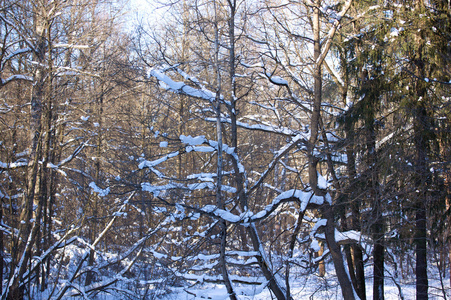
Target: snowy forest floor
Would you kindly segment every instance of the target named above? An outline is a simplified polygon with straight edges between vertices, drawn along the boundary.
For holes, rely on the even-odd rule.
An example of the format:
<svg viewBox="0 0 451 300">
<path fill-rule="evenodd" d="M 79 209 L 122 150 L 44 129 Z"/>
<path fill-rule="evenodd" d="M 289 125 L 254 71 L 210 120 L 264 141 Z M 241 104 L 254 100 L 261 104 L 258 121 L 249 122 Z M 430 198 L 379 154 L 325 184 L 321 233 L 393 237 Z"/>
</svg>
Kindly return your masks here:
<svg viewBox="0 0 451 300">
<path fill-rule="evenodd" d="M 150 281 L 157 283 L 153 285 L 140 285 L 140 288 L 133 290 L 130 285 L 118 282 L 114 286 L 117 293 L 101 292 L 91 299 L 100 300 L 133 300 L 137 299 L 156 300 L 198 300 L 202 299 L 223 300 L 228 299 L 225 286 L 220 284 L 204 283 L 190 284 L 180 281 L 173 285 L 173 281 L 162 278 L 154 278 Z M 339 300 L 343 299 L 332 262 L 327 262 L 326 267 L 326 275 L 322 278 L 316 273 L 308 272 L 304 269 L 292 268 L 290 278 L 291 294 L 293 299 L 324 300 Z M 410 300 L 415 299 L 415 274 L 411 265 L 408 271 L 404 270 L 404 275 L 402 279 L 399 271 L 399 277 L 394 279 L 395 270 L 391 264 L 386 264 L 384 292 L 386 300 Z M 429 260 L 429 300 L 446 300 L 451 299 L 451 293 L 449 273 L 449 268 L 445 277 L 441 277 L 436 264 Z M 268 300 L 276 299 L 265 286 L 233 284 L 239 300 Z M 368 300 L 373 299 L 372 270 L 372 263 L 368 260 L 365 268 L 366 284 L 366 296 Z M 50 290 L 40 293 L 33 287 L 31 299 L 36 300 L 44 300 L 52 298 L 49 294 Z M 67 296 L 62 298 L 74 300 L 83 298 L 78 296 Z M 113 278 L 114 274 L 104 275 Z M 138 270 L 143 266 L 135 266 Z M 129 283 L 135 281 L 131 279 Z"/>
<path fill-rule="evenodd" d="M 320 278 L 317 274 L 303 275 L 293 275 L 290 281 L 292 295 L 293 299 L 311 299 L 338 300 L 343 299 L 336 275 L 332 264 L 328 264 L 326 276 Z M 168 288 L 172 291 L 164 296 L 158 296 L 154 299 L 171 300 L 191 300 L 204 299 L 223 300 L 228 299 L 225 286 L 216 284 L 204 284 L 193 288 Z M 410 273 L 406 279 L 394 279 L 392 276 L 393 272 L 387 268 L 385 283 L 385 300 L 396 300 L 400 299 L 407 300 L 415 299 L 415 283 L 414 274 Z M 429 300 L 444 299 L 450 299 L 451 295 L 449 277 L 443 278 L 443 282 L 445 289 L 445 293 L 443 292 L 441 280 L 436 267 L 431 265 L 429 275 Z M 239 295 L 238 299 L 245 300 L 261 300 L 276 299 L 267 288 L 260 292 L 258 287 L 253 288 L 248 286 L 235 285 L 235 290 Z M 367 299 L 372 299 L 373 295 L 372 275 L 372 266 L 368 265 L 366 269 L 366 283 Z"/>
</svg>

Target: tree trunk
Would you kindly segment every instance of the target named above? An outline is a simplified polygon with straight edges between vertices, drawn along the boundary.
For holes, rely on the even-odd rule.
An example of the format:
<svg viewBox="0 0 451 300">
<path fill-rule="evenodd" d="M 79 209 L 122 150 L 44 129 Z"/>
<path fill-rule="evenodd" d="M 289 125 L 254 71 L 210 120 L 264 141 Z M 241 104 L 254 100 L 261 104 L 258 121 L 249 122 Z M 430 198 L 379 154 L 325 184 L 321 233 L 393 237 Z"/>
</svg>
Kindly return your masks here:
<svg viewBox="0 0 451 300">
<path fill-rule="evenodd" d="M 415 189 L 419 191 L 416 196 L 416 203 L 415 207 L 416 211 L 415 222 L 416 270 L 416 294 L 418 300 L 428 299 L 428 286 L 427 263 L 427 224 L 426 220 L 427 216 L 426 210 L 427 188 L 427 179 L 429 175 L 428 173 L 426 153 L 427 149 L 425 134 L 429 129 L 424 127 L 427 122 L 426 110 L 421 102 L 414 116 L 414 140 L 416 151 L 416 160 L 417 168 L 416 172 Z"/>
<path fill-rule="evenodd" d="M 315 149 L 318 137 L 321 114 L 322 90 L 322 71 L 321 73 L 322 64 L 317 62 L 321 55 L 320 22 L 319 23 L 320 14 L 321 0 L 316 0 L 313 15 L 313 30 L 314 52 L 314 62 L 315 60 L 313 79 L 314 77 L 314 92 L 313 109 L 310 126 L 311 134 L 307 145 L 308 155 L 309 184 L 313 191 L 316 195 L 326 197 L 326 192 L 318 188 L 317 164 L 319 160 L 315 155 Z M 340 247 L 335 240 L 335 227 L 333 207 L 328 203 L 324 203 L 322 210 L 323 218 L 327 219 L 327 223 L 325 231 L 326 241 L 331 254 L 344 299 L 347 300 L 354 300 L 354 290 L 349 277 L 346 271 L 342 254 Z"/>
<path fill-rule="evenodd" d="M 217 176 L 216 199 L 216 206 L 224 211 L 226 209 L 225 204 L 222 198 L 223 157 L 223 141 L 221 121 L 221 79 L 219 61 L 219 33 L 217 13 L 216 1 L 214 0 L 213 4 L 215 13 L 215 62 L 217 86 L 216 97 L 216 130 L 218 146 L 217 153 Z M 228 295 L 231 300 L 238 300 L 228 273 L 226 257 L 227 237 L 227 223 L 225 220 L 221 220 L 220 225 L 221 230 L 220 237 L 220 259 L 219 257 L 221 271 L 223 279 Z M 231 10 L 229 26 L 230 40 L 229 58 L 231 66 L 234 66 L 234 8 L 235 10 L 234 3 L 229 2 L 229 6 Z M 229 70 L 230 81 L 233 85 L 234 67 Z"/>
<path fill-rule="evenodd" d="M 42 12 L 37 12 L 37 16 L 34 21 L 34 28 L 36 36 L 36 50 L 34 59 L 38 62 L 34 77 L 34 82 L 31 100 L 30 117 L 30 146 L 29 165 L 27 169 L 27 189 L 24 193 L 22 207 L 22 211 L 20 215 L 19 235 L 17 237 L 15 253 L 12 258 L 12 264 L 10 280 L 11 284 L 7 295 L 7 299 L 23 299 L 24 295 L 24 286 L 21 285 L 23 275 L 27 268 L 32 255 L 32 249 L 31 245 L 35 244 L 33 233 L 31 220 L 33 217 L 33 207 L 36 197 L 39 193 L 38 185 L 40 181 L 39 177 L 40 173 L 40 169 L 39 162 L 42 157 L 42 117 L 43 99 L 45 92 L 46 72 L 45 68 L 46 40 L 46 31 L 49 30 L 48 24 L 44 18 Z M 14 269 L 18 269 L 16 274 Z"/>
<path fill-rule="evenodd" d="M 53 190 L 50 190 L 53 172 L 46 166 L 51 161 L 52 152 L 56 150 L 52 147 L 54 137 L 52 133 L 53 111 L 53 95 L 53 62 L 51 59 L 52 52 L 51 41 L 51 33 L 49 29 L 47 32 L 47 37 L 48 45 L 47 54 L 49 58 L 48 63 L 48 76 L 45 93 L 45 102 L 43 118 L 44 133 L 42 165 L 40 186 L 41 184 L 39 199 L 42 209 L 42 220 L 37 218 L 36 221 L 39 226 L 38 235 L 36 242 L 37 254 L 35 255 L 40 256 L 45 248 L 51 246 L 45 243 L 47 232 L 46 233 L 47 224 L 49 219 L 48 215 L 50 194 Z M 37 276 L 38 280 L 41 279 L 41 291 L 44 291 L 46 286 L 46 272 L 43 261 L 39 269 L 37 267 Z M 51 235 L 51 232 L 47 234 Z M 41 273 L 39 277 L 39 272 Z"/>
<path fill-rule="evenodd" d="M 444 243 L 444 248 L 447 249 L 448 253 L 448 262 L 450 281 L 450 288 L 451 286 L 451 246 L 449 241 L 451 241 L 451 230 L 450 226 L 451 222 L 451 215 L 449 215 L 447 219 L 448 223 L 448 227 L 445 233 L 445 235 L 444 240 L 448 239 L 448 243 Z M 447 172 L 445 179 L 445 183 L 447 191 L 446 200 L 446 210 L 449 211 L 451 206 L 450 199 L 451 189 L 450 184 L 451 178 L 450 180 L 451 175 L 449 174 L 450 172 L 448 169 Z M 443 265 L 445 270 L 445 268 L 446 262 Z"/>
<path fill-rule="evenodd" d="M 416 55 L 411 58 L 415 72 L 416 77 L 415 82 L 415 92 L 412 99 L 413 113 L 414 144 L 415 154 L 415 177 L 413 189 L 415 199 L 415 233 L 416 273 L 416 300 L 423 300 L 428 299 L 427 251 L 427 224 L 426 220 L 427 216 L 426 207 L 427 207 L 428 187 L 430 179 L 427 157 L 430 131 L 429 120 L 426 107 L 427 95 L 427 88 L 424 80 L 426 72 L 425 67 L 425 63 L 423 55 L 425 42 L 420 32 L 417 32 L 415 38 L 417 44 Z M 421 1 L 416 1 L 415 9 L 419 12 L 424 11 L 424 3 Z"/>
<path fill-rule="evenodd" d="M 353 300 L 355 299 L 353 287 L 347 272 L 344 265 L 344 262 L 341 250 L 335 239 L 335 229 L 333 207 L 328 204 L 324 204 L 322 210 L 323 216 L 327 219 L 327 223 L 325 231 L 326 240 L 329 250 L 331 254 L 334 265 L 336 272 L 337 277 L 342 291 L 343 298 L 346 300 Z"/>
<path fill-rule="evenodd" d="M 4 258 L 4 247 L 3 234 L 3 230 L 0 230 L 0 284 L 0 294 L 1 295 L 3 294 L 3 275 L 4 261 L 3 256 Z M 3 198 L 0 198 L 0 224 L 3 223 Z"/>
<path fill-rule="evenodd" d="M 355 273 L 355 279 L 354 286 L 358 295 L 361 300 L 366 300 L 366 290 L 363 257 L 363 252 L 359 245 L 353 244 L 350 247 L 350 255 L 351 255 Z M 354 126 L 352 120 L 345 120 L 345 130 L 346 138 L 348 143 L 346 147 L 347 161 L 347 168 L 349 179 L 349 185 L 352 186 L 357 178 L 354 147 L 355 143 Z M 353 199 L 350 203 L 351 216 L 350 219 L 350 229 L 359 231 L 361 230 L 360 223 L 360 198 Z M 343 95 L 344 100 L 346 101 L 346 95 Z"/>
<path fill-rule="evenodd" d="M 373 300 L 384 300 L 384 264 L 385 258 L 384 225 L 382 205 L 382 200 L 379 191 L 379 175 L 377 163 L 378 163 L 376 147 L 376 133 L 374 125 L 375 115 L 375 104 L 378 100 L 379 97 L 377 79 L 373 82 L 368 82 L 367 85 L 374 85 L 368 87 L 370 98 L 363 101 L 367 101 L 367 110 L 365 118 L 365 123 L 367 139 L 367 152 L 368 160 L 367 160 L 369 191 L 371 196 L 372 216 L 372 224 L 371 229 L 374 246 L 373 251 L 373 261 L 374 259 L 373 272 L 374 276 L 373 283 Z"/>
</svg>

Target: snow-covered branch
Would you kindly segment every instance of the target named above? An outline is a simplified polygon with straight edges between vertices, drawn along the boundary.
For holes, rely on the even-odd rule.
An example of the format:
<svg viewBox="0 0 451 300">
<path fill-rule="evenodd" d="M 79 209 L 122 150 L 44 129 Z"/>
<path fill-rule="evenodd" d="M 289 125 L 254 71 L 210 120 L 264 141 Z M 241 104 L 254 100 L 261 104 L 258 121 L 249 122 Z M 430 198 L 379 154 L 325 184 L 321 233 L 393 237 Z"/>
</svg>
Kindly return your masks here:
<svg viewBox="0 0 451 300">
<path fill-rule="evenodd" d="M 216 97 L 216 93 L 213 92 L 205 88 L 195 88 L 188 85 L 182 82 L 175 81 L 162 72 L 162 71 L 158 69 L 154 69 L 149 72 L 150 76 L 154 77 L 159 80 L 163 88 L 176 93 L 184 94 L 188 96 L 205 100 L 211 103 L 215 101 Z"/>
<path fill-rule="evenodd" d="M 12 163 L 4 163 L 0 161 L 0 170 L 6 170 L 15 169 L 28 166 L 28 161 L 25 161 L 22 159 Z"/>
<path fill-rule="evenodd" d="M 6 79 L 1 79 L 0 77 L 0 88 L 11 82 L 16 81 L 20 81 L 18 80 L 24 81 L 33 82 L 33 77 L 24 75 L 17 74 L 19 75 L 13 75 L 9 77 Z"/>
<path fill-rule="evenodd" d="M 293 137 L 303 133 L 286 127 L 275 126 L 277 125 L 263 124 L 249 124 L 241 121 L 237 121 L 236 123 L 238 127 L 245 129 L 264 132 L 280 134 L 287 136 L 291 136 Z M 221 122 L 230 124 L 232 119 L 228 118 L 221 118 Z M 216 119 L 214 118 L 205 118 L 206 121 L 211 122 L 216 121 Z"/>
</svg>

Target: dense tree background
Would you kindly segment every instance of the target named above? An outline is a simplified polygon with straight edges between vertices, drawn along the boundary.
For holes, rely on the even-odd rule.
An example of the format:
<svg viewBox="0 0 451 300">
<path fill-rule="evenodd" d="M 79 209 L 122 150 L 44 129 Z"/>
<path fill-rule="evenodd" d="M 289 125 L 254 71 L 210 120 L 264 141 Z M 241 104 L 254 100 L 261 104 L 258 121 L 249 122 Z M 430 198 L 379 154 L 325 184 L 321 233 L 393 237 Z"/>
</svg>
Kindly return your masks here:
<svg viewBox="0 0 451 300">
<path fill-rule="evenodd" d="M 67 0 L 4 0 L 0 2 L 0 262 L 2 299 L 62 299 L 72 297 L 94 298 L 106 292 L 119 299 L 155 299 L 177 287 L 189 287 L 207 282 L 223 284 L 231 300 L 268 289 L 276 299 L 295 299 L 291 287 L 295 279 L 326 275 L 326 265 L 334 268 L 344 299 L 366 299 L 369 282 L 373 288 L 372 299 L 383 299 L 386 282 L 394 282 L 402 296 L 403 286 L 414 279 L 417 299 L 426 299 L 431 295 L 448 299 L 451 280 L 450 210 L 451 176 L 450 164 L 451 14 L 449 1 L 357 1 L 209 0 L 152 2 L 159 20 L 135 22 L 128 4 L 117 1 Z"/>
</svg>

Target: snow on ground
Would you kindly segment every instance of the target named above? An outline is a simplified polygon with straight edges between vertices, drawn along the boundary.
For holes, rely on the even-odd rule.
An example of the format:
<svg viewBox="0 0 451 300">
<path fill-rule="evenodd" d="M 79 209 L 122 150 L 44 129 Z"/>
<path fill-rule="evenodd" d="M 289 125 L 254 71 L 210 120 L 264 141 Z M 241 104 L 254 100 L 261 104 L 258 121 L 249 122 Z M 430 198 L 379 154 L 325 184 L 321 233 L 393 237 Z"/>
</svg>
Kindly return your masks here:
<svg viewBox="0 0 451 300">
<path fill-rule="evenodd" d="M 135 281 L 132 277 L 130 281 L 123 277 L 108 290 L 95 295 L 92 299 L 101 300 L 134 299 L 183 300 L 198 300 L 202 299 L 223 300 L 228 299 L 225 287 L 221 284 L 205 283 L 194 285 L 194 282 L 186 283 L 163 276 L 146 280 Z M 332 262 L 327 262 L 326 267 L 326 277 L 320 277 L 316 274 L 308 273 L 306 269 L 293 267 L 290 272 L 291 295 L 294 300 L 301 300 L 305 299 L 314 300 L 343 300 Z M 385 276 L 385 300 L 410 300 L 415 299 L 415 282 L 413 264 L 406 273 L 405 278 L 397 278 L 396 283 L 392 276 L 395 272 L 392 264 L 387 262 Z M 429 300 L 451 299 L 449 273 L 443 280 L 443 284 L 446 291 L 446 298 L 443 292 L 440 276 L 436 264 L 429 260 L 428 268 L 429 284 Z M 275 298 L 264 285 L 249 285 L 233 284 L 239 300 L 267 300 Z M 74 271 L 76 259 L 83 256 L 84 250 L 71 243 L 66 248 L 66 256 L 71 262 L 68 267 L 69 271 Z M 366 278 L 366 295 L 368 300 L 372 299 L 372 267 L 371 259 L 366 262 L 365 272 Z M 38 291 L 38 287 L 32 287 L 31 299 L 36 300 L 55 299 L 50 296 L 53 287 L 42 293 Z M 82 297 L 70 297 L 71 293 L 77 291 L 70 289 L 62 299 L 82 299 Z M 102 280 L 114 279 L 114 274 L 101 273 Z M 153 269 L 153 263 L 136 266 L 136 272 L 147 266 Z M 211 256 L 198 255 L 195 259 L 203 259 L 207 264 Z M 111 256 L 103 256 L 102 261 L 114 259 L 115 255 Z M 160 259 L 164 256 L 159 257 L 159 253 L 153 252 L 154 256 Z M 77 280 L 78 284 L 83 282 Z"/>
<path fill-rule="evenodd" d="M 303 275 L 294 273 L 290 281 L 291 287 L 291 291 L 293 299 L 330 300 L 339 300 L 343 299 L 333 267 L 330 263 L 327 267 L 327 275 L 323 278 L 316 275 Z M 198 300 L 202 299 L 223 300 L 228 299 L 225 286 L 216 284 L 204 284 L 201 286 L 190 288 L 172 288 L 172 292 L 164 296 L 157 297 L 158 299 L 165 300 Z M 401 289 L 402 297 L 400 297 L 399 289 L 391 278 L 390 274 L 387 271 L 385 282 L 385 300 L 396 300 L 400 299 L 409 300 L 415 299 L 415 282 L 413 278 L 399 282 Z M 260 292 L 258 291 L 259 287 L 242 286 L 235 284 L 234 286 L 240 300 L 261 300 L 276 299 L 266 288 Z M 429 300 L 444 299 L 443 293 L 440 288 L 441 284 L 437 274 L 430 274 L 429 285 Z M 366 292 L 367 299 L 372 299 L 373 295 L 372 290 L 373 289 L 371 276 L 372 272 L 372 266 L 368 265 L 365 271 L 367 276 L 366 287 Z M 447 291 L 446 299 L 450 298 L 449 277 L 443 280 Z"/>
</svg>

